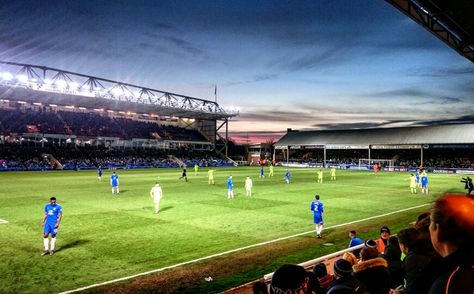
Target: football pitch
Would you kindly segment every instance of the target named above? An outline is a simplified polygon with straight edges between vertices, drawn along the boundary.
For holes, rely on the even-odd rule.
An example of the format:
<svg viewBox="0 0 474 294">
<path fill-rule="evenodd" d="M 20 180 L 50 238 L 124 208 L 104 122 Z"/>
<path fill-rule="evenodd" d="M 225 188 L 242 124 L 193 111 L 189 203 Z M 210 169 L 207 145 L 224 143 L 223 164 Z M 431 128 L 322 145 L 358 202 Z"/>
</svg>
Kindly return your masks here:
<svg viewBox="0 0 474 294">
<path fill-rule="evenodd" d="M 157 269 L 270 240 L 313 230 L 312 212 L 308 209 L 315 193 L 320 194 L 325 207 L 325 226 L 333 226 L 428 203 L 445 192 L 464 192 L 459 175 L 429 174 L 430 195 L 409 194 L 409 173 L 383 172 L 376 176 L 369 172 L 337 170 L 337 181 L 329 181 L 329 171 L 325 170 L 324 184 L 316 183 L 316 169 L 290 169 L 292 176 L 291 185 L 283 181 L 284 168 L 275 168 L 275 177 L 260 179 L 258 167 L 238 167 L 233 168 L 215 168 L 215 185 L 207 185 L 207 168 L 201 168 L 197 176 L 192 169 L 188 169 L 188 182 L 178 179 L 182 173 L 177 169 L 118 170 L 121 192 L 120 196 L 112 196 L 109 183 L 111 171 L 105 171 L 101 183 L 97 179 L 96 171 L 65 171 L 0 173 L 0 223 L 0 256 L 0 293 L 33 293 L 60 292 Z M 42 231 L 41 224 L 44 206 L 53 195 L 63 207 L 63 218 L 59 230 L 56 255 L 42 256 Z M 157 179 L 164 190 L 160 214 L 155 214 L 149 192 Z M 227 176 L 233 174 L 235 199 L 227 200 Z M 245 197 L 244 180 L 247 175 L 253 179 L 253 197 Z"/>
</svg>

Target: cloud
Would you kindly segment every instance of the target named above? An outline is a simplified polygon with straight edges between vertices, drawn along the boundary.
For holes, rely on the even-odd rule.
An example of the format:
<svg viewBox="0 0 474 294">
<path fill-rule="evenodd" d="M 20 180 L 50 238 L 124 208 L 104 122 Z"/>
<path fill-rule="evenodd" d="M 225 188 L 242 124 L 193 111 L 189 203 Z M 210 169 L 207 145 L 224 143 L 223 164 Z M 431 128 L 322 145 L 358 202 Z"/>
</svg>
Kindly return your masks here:
<svg viewBox="0 0 474 294">
<path fill-rule="evenodd" d="M 446 67 L 440 68 L 433 68 L 435 67 L 417 69 L 412 71 L 408 72 L 408 75 L 418 77 L 443 77 L 441 78 L 450 77 L 457 77 L 461 76 L 472 77 L 474 80 L 474 68 L 471 66 L 467 67 L 454 67 L 450 68 Z"/>
<path fill-rule="evenodd" d="M 421 121 L 418 123 L 425 125 L 436 125 L 455 124 L 470 124 L 474 123 L 474 115 L 463 115 L 465 116 L 461 116 L 453 118 L 442 119 L 428 120 Z"/>
<path fill-rule="evenodd" d="M 313 70 L 319 70 L 329 68 L 331 68 L 336 65 L 343 63 L 350 58 L 348 53 L 349 49 L 342 47 L 335 47 L 333 48 L 325 49 L 318 52 L 310 53 L 292 53 L 290 57 L 281 58 L 275 59 L 269 62 L 269 67 L 275 67 L 281 70 L 290 71 Z"/>
<path fill-rule="evenodd" d="M 452 97 L 438 97 L 436 99 L 424 102 L 423 104 L 433 104 L 446 105 L 462 103 L 464 102 L 464 99 L 460 98 Z"/>
<path fill-rule="evenodd" d="M 279 75 L 277 74 L 260 74 L 251 77 L 247 79 L 237 81 L 233 81 L 225 82 L 224 85 L 229 86 L 233 86 L 237 85 L 253 83 L 260 82 L 268 80 L 272 80 L 278 78 Z"/>
</svg>

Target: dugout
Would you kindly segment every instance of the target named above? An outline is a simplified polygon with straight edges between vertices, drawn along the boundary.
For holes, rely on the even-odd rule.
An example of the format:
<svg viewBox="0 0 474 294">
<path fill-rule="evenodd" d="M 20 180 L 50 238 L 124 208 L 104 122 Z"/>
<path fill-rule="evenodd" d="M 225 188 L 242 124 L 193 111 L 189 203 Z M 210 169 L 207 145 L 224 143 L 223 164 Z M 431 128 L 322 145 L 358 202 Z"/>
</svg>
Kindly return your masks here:
<svg viewBox="0 0 474 294">
<path fill-rule="evenodd" d="M 357 159 L 362 158 L 373 159 L 388 158 L 400 162 L 414 160 L 413 164 L 424 165 L 431 162 L 442 153 L 447 158 L 462 157 L 472 164 L 474 160 L 474 124 L 453 124 L 449 125 L 368 129 L 334 130 L 300 131 L 289 130 L 275 145 L 273 158 L 288 162 L 292 159 L 305 162 L 312 159 L 320 163 L 325 168 L 333 158 L 337 158 L 342 154 Z M 308 154 L 314 156 L 309 158 Z"/>
</svg>

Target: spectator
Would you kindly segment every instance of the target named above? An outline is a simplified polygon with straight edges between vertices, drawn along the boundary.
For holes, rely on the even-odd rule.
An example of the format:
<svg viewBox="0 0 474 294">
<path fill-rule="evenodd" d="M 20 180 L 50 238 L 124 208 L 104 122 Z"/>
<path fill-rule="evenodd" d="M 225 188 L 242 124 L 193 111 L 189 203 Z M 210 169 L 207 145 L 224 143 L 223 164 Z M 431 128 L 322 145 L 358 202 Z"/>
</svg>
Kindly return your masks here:
<svg viewBox="0 0 474 294">
<path fill-rule="evenodd" d="M 358 258 L 351 252 L 347 252 L 343 254 L 342 259 L 346 260 L 350 262 L 352 266 L 358 263 Z"/>
<path fill-rule="evenodd" d="M 299 294 L 305 294 L 308 287 L 308 280 L 307 274 L 304 268 L 298 265 L 288 264 L 284 264 L 276 270 L 273 276 L 272 281 L 270 287 L 270 294 L 292 293 Z"/>
<path fill-rule="evenodd" d="M 388 264 L 388 268 L 390 283 L 390 289 L 394 289 L 404 284 L 404 275 L 401 258 L 401 251 L 398 238 L 395 236 L 390 236 L 387 247 L 386 246 L 385 253 L 382 257 L 385 258 Z"/>
<path fill-rule="evenodd" d="M 330 285 L 334 278 L 334 276 L 327 273 L 327 269 L 325 263 L 321 262 L 313 266 L 313 272 L 318 279 L 320 284 L 321 288 L 326 289 L 327 289 L 329 285 Z"/>
<path fill-rule="evenodd" d="M 404 286 L 406 294 L 427 293 L 430 286 L 430 279 L 428 272 L 428 265 L 430 264 L 431 256 L 425 251 L 420 242 L 421 240 L 419 231 L 414 228 L 408 228 L 400 231 L 397 235 L 399 239 L 399 245 L 400 249 L 406 256 L 403 261 L 404 275 Z"/>
<path fill-rule="evenodd" d="M 258 281 L 254 283 L 252 287 L 253 293 L 254 294 L 268 294 L 268 289 L 267 285 L 263 282 L 262 281 Z"/>
<path fill-rule="evenodd" d="M 353 272 L 351 263 L 349 261 L 342 259 L 338 259 L 334 264 L 334 273 L 335 279 L 328 288 L 327 294 L 343 294 L 348 293 L 346 294 L 356 293 L 356 289 L 358 290 L 360 287 L 360 283 L 354 278 L 352 274 Z"/>
<path fill-rule="evenodd" d="M 358 245 L 363 244 L 363 241 L 358 237 L 356 232 L 355 230 L 351 230 L 349 233 L 349 235 L 350 239 L 351 239 L 348 247 L 350 248 Z M 353 251 L 355 256 L 358 258 L 359 258 L 360 250 L 361 249 L 358 249 Z"/>
<path fill-rule="evenodd" d="M 434 283 L 432 285 L 429 292 L 430 294 L 445 293 L 468 294 L 474 293 L 474 248 L 473 244 L 474 240 L 474 198 L 471 196 L 451 194 L 453 195 L 447 195 L 437 200 L 433 205 L 431 212 L 430 236 L 434 248 L 442 257 L 441 264 L 436 270 Z"/>
<path fill-rule="evenodd" d="M 378 257 L 378 251 L 374 248 L 366 247 L 361 250 L 361 261 L 357 264 L 353 266 L 354 274 L 355 278 L 361 282 L 365 287 L 368 293 L 373 294 L 387 294 L 390 288 L 389 285 L 389 275 L 387 267 L 388 266 L 386 260 L 381 257 Z"/>
<path fill-rule="evenodd" d="M 382 226 L 380 230 L 380 238 L 376 240 L 375 240 L 377 244 L 377 249 L 380 254 L 383 254 L 387 245 L 389 237 L 390 237 L 390 229 L 386 226 Z"/>
</svg>

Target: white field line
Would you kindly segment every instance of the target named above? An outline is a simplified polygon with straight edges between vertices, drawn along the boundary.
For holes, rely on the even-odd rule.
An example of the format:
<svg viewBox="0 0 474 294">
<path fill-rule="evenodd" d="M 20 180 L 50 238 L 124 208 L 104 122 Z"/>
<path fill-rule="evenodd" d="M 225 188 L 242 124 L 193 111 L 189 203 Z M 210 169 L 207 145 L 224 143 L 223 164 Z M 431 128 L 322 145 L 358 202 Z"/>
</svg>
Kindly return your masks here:
<svg viewBox="0 0 474 294">
<path fill-rule="evenodd" d="M 5 224 L 10 223 L 8 221 L 1 219 L 0 220 L 0 224 Z"/>
<path fill-rule="evenodd" d="M 289 239 L 296 237 L 314 233 L 314 229 L 310 231 L 304 232 L 263 242 L 250 245 L 207 256 L 184 262 L 140 273 L 99 283 L 94 284 L 87 286 L 66 291 L 59 293 L 61 294 L 72 293 L 81 291 L 122 281 L 159 272 L 166 270 L 171 269 L 205 260 L 229 254 L 248 249 L 265 245 Z M 426 206 L 431 204 L 423 204 L 420 205 L 395 211 L 379 215 L 366 218 L 345 223 L 336 225 L 330 226 L 324 229 L 328 229 L 340 227 L 369 220 L 403 212 L 419 208 Z"/>
</svg>

